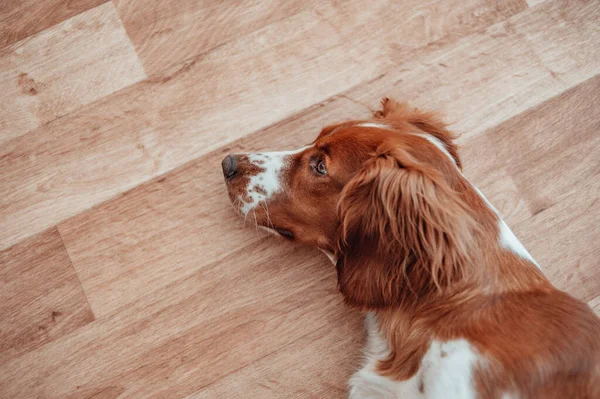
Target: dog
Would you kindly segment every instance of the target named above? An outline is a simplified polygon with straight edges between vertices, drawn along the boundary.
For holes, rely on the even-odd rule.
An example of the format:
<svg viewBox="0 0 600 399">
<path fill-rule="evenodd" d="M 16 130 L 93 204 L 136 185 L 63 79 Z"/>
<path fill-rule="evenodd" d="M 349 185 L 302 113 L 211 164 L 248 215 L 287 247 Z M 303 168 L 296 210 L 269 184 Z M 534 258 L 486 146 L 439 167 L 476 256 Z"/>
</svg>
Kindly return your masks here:
<svg viewBox="0 0 600 399">
<path fill-rule="evenodd" d="M 372 119 L 346 122 L 324 128 L 313 143 L 293 151 L 229 155 L 221 162 L 230 200 L 243 216 L 252 213 L 258 225 L 269 232 L 324 251 L 336 266 L 339 290 L 346 304 L 366 313 L 365 365 L 349 379 L 349 398 L 600 398 L 600 320 L 587 305 L 556 289 L 544 275 L 539 266 L 480 191 L 463 176 L 455 137 L 438 117 L 384 97 L 381 110 L 374 113 Z"/>
</svg>

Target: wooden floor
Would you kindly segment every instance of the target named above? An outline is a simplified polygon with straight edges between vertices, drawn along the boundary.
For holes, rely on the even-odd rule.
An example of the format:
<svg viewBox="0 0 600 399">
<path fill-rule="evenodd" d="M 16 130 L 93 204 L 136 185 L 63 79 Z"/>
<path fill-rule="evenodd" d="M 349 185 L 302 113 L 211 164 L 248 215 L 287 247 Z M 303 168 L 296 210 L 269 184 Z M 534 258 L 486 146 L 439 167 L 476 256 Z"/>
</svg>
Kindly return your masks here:
<svg viewBox="0 0 600 399">
<path fill-rule="evenodd" d="M 7 0 L 0 5 L 0 355 L 0 398 L 225 398 L 344 398 L 347 378 L 359 364 L 363 337 L 361 316 L 345 308 L 337 295 L 335 272 L 323 254 L 259 234 L 239 218 L 230 207 L 220 173 L 220 160 L 226 153 L 296 147 L 312 140 L 324 124 L 367 116 L 385 94 L 444 114 L 461 136 L 465 172 L 499 209 L 555 285 L 600 309 L 600 2 L 572 0 L 372 0 L 201 1 L 131 0 Z"/>
</svg>

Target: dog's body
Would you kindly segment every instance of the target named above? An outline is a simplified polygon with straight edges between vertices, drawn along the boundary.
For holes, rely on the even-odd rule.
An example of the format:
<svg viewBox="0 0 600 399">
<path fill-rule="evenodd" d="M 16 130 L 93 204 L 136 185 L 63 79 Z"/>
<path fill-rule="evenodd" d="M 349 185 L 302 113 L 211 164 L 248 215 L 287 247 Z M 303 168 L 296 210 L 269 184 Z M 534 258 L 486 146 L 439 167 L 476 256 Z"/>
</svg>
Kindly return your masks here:
<svg viewBox="0 0 600 399">
<path fill-rule="evenodd" d="M 463 177 L 453 137 L 436 117 L 384 99 L 382 111 L 375 113 L 374 120 L 348 122 L 325 128 L 313 144 L 296 151 L 225 157 L 223 165 L 230 197 L 244 215 L 252 211 L 257 223 L 273 233 L 322 249 L 336 265 L 340 290 L 347 304 L 367 312 L 366 364 L 350 380 L 350 397 L 360 398 L 600 398 L 600 321 L 586 305 L 551 286 L 534 260 L 482 194 Z"/>
</svg>

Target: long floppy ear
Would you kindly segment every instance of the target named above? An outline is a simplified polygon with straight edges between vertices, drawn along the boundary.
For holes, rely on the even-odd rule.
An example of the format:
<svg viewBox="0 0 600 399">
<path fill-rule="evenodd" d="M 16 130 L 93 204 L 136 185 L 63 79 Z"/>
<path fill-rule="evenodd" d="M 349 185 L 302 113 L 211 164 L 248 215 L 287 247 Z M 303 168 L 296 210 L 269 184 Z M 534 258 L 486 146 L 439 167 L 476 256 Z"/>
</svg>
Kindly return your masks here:
<svg viewBox="0 0 600 399">
<path fill-rule="evenodd" d="M 452 190 L 436 170 L 417 161 L 413 156 L 403 149 L 388 145 L 378 149 L 377 153 L 345 187 L 338 205 L 338 212 L 341 223 L 338 241 L 338 260 L 337 265 L 339 288 L 348 304 L 365 308 L 381 308 L 405 303 L 446 288 L 463 277 L 464 266 L 469 257 L 469 249 L 476 224 L 459 194 Z"/>
</svg>

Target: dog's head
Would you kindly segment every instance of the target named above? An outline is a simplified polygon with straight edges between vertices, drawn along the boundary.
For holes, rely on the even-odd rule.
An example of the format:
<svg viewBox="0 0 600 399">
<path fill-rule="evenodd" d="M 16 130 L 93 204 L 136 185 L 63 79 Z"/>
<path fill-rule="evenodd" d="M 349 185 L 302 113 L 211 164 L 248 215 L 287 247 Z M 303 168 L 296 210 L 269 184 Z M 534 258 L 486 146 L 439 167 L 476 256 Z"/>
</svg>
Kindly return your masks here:
<svg viewBox="0 0 600 399">
<path fill-rule="evenodd" d="M 340 288 L 347 301 L 354 305 L 373 308 L 389 306 L 398 299 L 398 288 L 408 284 L 413 292 L 434 287 L 440 288 L 456 277 L 456 267 L 468 253 L 468 244 L 474 223 L 468 197 L 463 196 L 464 180 L 460 172 L 460 162 L 452 136 L 435 116 L 383 99 L 383 110 L 376 113 L 373 120 L 348 122 L 324 128 L 314 142 L 298 150 L 226 156 L 222 164 L 230 199 L 243 215 L 252 218 L 260 226 L 288 239 L 320 248 L 336 258 Z"/>
</svg>

